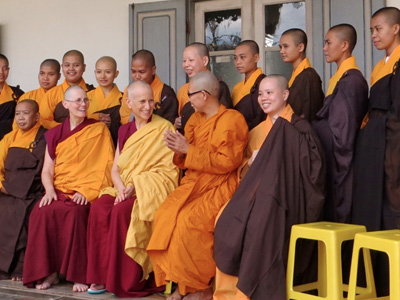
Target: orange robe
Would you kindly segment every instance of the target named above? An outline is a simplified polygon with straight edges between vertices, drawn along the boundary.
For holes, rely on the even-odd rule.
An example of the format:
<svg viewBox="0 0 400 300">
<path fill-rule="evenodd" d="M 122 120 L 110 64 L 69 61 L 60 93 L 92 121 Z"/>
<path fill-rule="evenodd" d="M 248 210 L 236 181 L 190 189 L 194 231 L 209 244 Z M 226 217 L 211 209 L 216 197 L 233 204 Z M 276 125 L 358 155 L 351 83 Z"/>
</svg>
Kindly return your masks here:
<svg viewBox="0 0 400 300">
<path fill-rule="evenodd" d="M 163 285 L 172 280 L 178 284 L 180 293 L 184 294 L 206 289 L 210 286 L 210 280 L 215 276 L 215 263 L 213 259 L 213 235 L 215 219 L 220 209 L 231 198 L 237 187 L 238 183 L 236 173 L 241 162 L 248 135 L 248 130 L 243 116 L 235 110 L 227 109 L 221 104 L 218 113 L 207 119 L 203 113 L 194 113 L 186 125 L 185 135 L 190 144 L 188 151 L 184 159 L 175 154 L 174 161 L 179 167 L 188 169 L 179 187 L 172 192 L 159 208 L 156 213 L 154 223 L 154 231 L 148 246 L 147 250 L 153 264 L 157 285 Z"/>
<path fill-rule="evenodd" d="M 179 104 L 179 108 L 178 112 L 179 116 L 181 116 L 182 110 L 184 105 L 189 101 L 188 92 L 188 87 L 189 83 L 187 83 L 181 87 L 178 91 L 177 97 Z"/>
<path fill-rule="evenodd" d="M 46 92 L 41 86 L 40 88 L 33 90 L 27 92 L 22 95 L 18 100 L 19 103 L 21 100 L 28 99 L 34 100 L 39 104 L 39 108 L 41 103 L 41 102 L 44 97 L 46 93 Z"/>
<path fill-rule="evenodd" d="M 15 100 L 13 96 L 14 92 L 10 86 L 5 82 L 2 90 L 0 94 L 0 105 L 6 103 L 6 102 Z"/>
<path fill-rule="evenodd" d="M 113 88 L 110 92 L 107 97 L 105 97 L 102 88 L 99 86 L 95 89 L 87 93 L 88 99 L 90 100 L 90 104 L 88 110 L 88 117 L 94 119 L 99 120 L 99 113 L 95 112 L 116 106 L 121 105 L 122 94 L 118 88 L 118 87 L 115 83 Z"/>
<path fill-rule="evenodd" d="M 64 98 L 65 91 L 71 86 L 65 81 L 60 85 L 55 86 L 46 93 L 40 104 L 40 113 L 43 126 L 50 129 L 60 124 L 54 120 L 54 112 L 57 106 Z M 79 84 L 80 88 L 81 87 L 86 91 L 88 91 L 87 86 L 83 78 Z"/>
<path fill-rule="evenodd" d="M 257 69 L 250 77 L 247 81 L 242 81 L 236 84 L 232 90 L 232 98 L 233 106 L 235 107 L 245 96 L 249 94 L 257 79 L 262 73 L 262 72 L 261 68 L 257 68 Z"/>
</svg>

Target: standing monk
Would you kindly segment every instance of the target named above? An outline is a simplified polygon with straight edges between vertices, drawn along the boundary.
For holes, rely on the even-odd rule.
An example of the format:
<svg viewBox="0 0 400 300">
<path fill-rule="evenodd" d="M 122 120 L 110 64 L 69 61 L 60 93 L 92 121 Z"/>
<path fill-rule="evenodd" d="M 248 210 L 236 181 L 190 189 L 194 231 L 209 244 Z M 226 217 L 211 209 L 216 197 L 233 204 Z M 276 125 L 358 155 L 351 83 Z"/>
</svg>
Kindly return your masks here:
<svg viewBox="0 0 400 300">
<path fill-rule="evenodd" d="M 324 96 L 322 89 L 321 80 L 317 72 L 313 69 L 309 60 L 306 56 L 307 36 L 303 30 L 296 28 L 285 31 L 281 36 L 279 45 L 280 49 L 280 53 L 283 61 L 292 65 L 293 69 L 292 75 L 288 83 L 290 91 L 288 102 L 293 109 L 295 114 L 302 117 L 311 122 L 316 118 L 316 113 L 322 108 Z"/>
<path fill-rule="evenodd" d="M 313 125 L 321 141 L 327 160 L 327 177 L 326 198 L 324 212 L 324 220 L 329 221 L 347 223 L 351 221 L 351 215 L 353 184 L 353 155 L 356 136 L 366 112 L 368 103 L 368 85 L 358 67 L 352 52 L 356 44 L 357 36 L 354 27 L 348 24 L 340 24 L 330 28 L 325 37 L 324 54 L 328 63 L 333 63 L 337 64 L 337 70 L 330 80 L 328 89 L 323 107 L 317 114 L 317 120 L 314 121 Z"/>
<path fill-rule="evenodd" d="M 132 55 L 131 70 L 131 77 L 133 81 L 141 80 L 147 82 L 152 87 L 154 95 L 154 113 L 168 120 L 173 124 L 178 115 L 178 102 L 174 90 L 169 86 L 162 82 L 156 73 L 156 68 L 155 59 L 153 53 L 147 50 L 142 49 Z M 132 112 L 127 105 L 126 99 L 127 97 L 127 92 L 125 88 L 123 100 L 120 109 L 121 123 L 125 124 L 130 121 Z"/>
<path fill-rule="evenodd" d="M 234 59 L 235 65 L 239 72 L 245 76 L 244 80 L 235 85 L 232 91 L 232 100 L 234 108 L 243 114 L 249 127 L 249 131 L 252 129 L 265 119 L 265 115 L 258 104 L 257 100 L 259 83 L 265 76 L 262 72 L 261 68 L 257 68 L 257 64 L 259 59 L 259 48 L 256 42 L 252 40 L 244 40 L 237 45 L 235 49 Z"/>
<path fill-rule="evenodd" d="M 237 180 L 236 171 L 241 162 L 244 148 L 247 142 L 248 130 L 243 116 L 235 110 L 227 109 L 218 101 L 219 81 L 209 72 L 200 72 L 190 80 L 188 92 L 189 98 L 196 112 L 191 117 L 185 127 L 185 136 L 168 130 L 164 133 L 167 146 L 175 152 L 174 163 L 180 167 L 188 169 L 179 187 L 170 194 L 167 199 L 156 212 L 154 224 L 154 231 L 147 250 L 153 262 L 157 286 L 163 285 L 170 281 L 176 282 L 178 286 L 177 290 L 168 298 L 173 300 L 188 299 L 212 299 L 212 292 L 209 284 L 215 273 L 215 263 L 213 259 L 213 235 L 216 216 L 225 203 L 230 199 L 237 187 Z"/>
<path fill-rule="evenodd" d="M 158 207 L 176 187 L 178 183 L 178 168 L 172 163 L 173 153 L 163 142 L 163 132 L 168 129 L 173 131 L 173 125 L 165 119 L 153 114 L 154 102 L 152 89 L 145 81 L 136 81 L 128 86 L 128 105 L 134 115 L 133 121 L 122 126 L 119 131 L 119 141 L 116 152 L 112 172 L 113 187 L 109 187 L 101 192 L 101 196 L 91 207 L 88 228 L 88 264 L 87 281 L 93 283 L 88 292 L 95 294 L 100 293 L 106 289 L 120 297 L 143 297 L 163 290 L 156 287 L 150 260 L 145 250 L 150 239 L 155 211 Z"/>
<path fill-rule="evenodd" d="M 45 130 L 40 124 L 39 119 L 39 108 L 37 103 L 33 100 L 25 100 L 19 102 L 16 107 L 15 120 L 18 127 L 5 136 L 0 142 L 0 240 L 2 241 L 0 245 L 0 279 L 6 279 L 11 278 L 18 281 L 22 280 L 23 264 L 27 240 L 29 216 L 34 204 L 43 196 L 43 188 L 40 176 L 42 169 L 46 144 L 44 136 Z"/>
<path fill-rule="evenodd" d="M 29 223 L 28 241 L 24 264 L 23 279 L 24 284 L 32 288 L 36 282 L 36 288 L 42 290 L 47 289 L 59 282 L 58 273 L 64 275 L 67 281 L 74 282 L 73 291 L 80 292 L 87 290 L 86 279 L 87 258 L 86 253 L 86 229 L 90 205 L 98 196 L 100 191 L 111 184 L 110 176 L 114 152 L 109 131 L 104 123 L 86 117 L 89 102 L 85 91 L 80 86 L 73 86 L 67 89 L 62 103 L 69 112 L 67 119 L 61 124 L 45 133 L 47 145 L 42 175 L 42 181 L 46 193 L 33 209 Z"/>
<path fill-rule="evenodd" d="M 208 66 L 210 59 L 209 52 L 207 47 L 204 43 L 195 42 L 186 47 L 183 53 L 183 57 L 182 66 L 190 80 L 190 78 L 203 71 L 209 71 Z M 184 128 L 189 118 L 194 112 L 194 110 L 190 103 L 188 96 L 188 83 L 187 83 L 181 87 L 178 92 L 179 110 L 179 116 L 175 121 L 176 128 L 181 129 L 181 132 L 184 132 Z M 224 81 L 220 81 L 219 102 L 228 108 L 232 108 L 232 101 L 229 88 Z"/>
<path fill-rule="evenodd" d="M 47 92 L 40 106 L 40 113 L 44 127 L 50 129 L 62 123 L 68 117 L 68 112 L 64 107 L 62 103 L 63 98 L 66 91 L 69 87 L 77 85 L 86 91 L 94 89 L 93 85 L 86 84 L 82 76 L 85 71 L 86 67 L 83 54 L 77 50 L 70 50 L 65 53 L 62 60 L 62 71 L 65 78 L 64 82 L 60 85 L 58 85 Z"/>
<path fill-rule="evenodd" d="M 4 55 L 0 53 L 0 141 L 5 134 L 11 131 L 15 113 L 16 102 L 19 98 L 24 92 L 17 87 L 9 86 L 6 81 L 8 77 L 10 68 L 8 58 Z"/>
</svg>

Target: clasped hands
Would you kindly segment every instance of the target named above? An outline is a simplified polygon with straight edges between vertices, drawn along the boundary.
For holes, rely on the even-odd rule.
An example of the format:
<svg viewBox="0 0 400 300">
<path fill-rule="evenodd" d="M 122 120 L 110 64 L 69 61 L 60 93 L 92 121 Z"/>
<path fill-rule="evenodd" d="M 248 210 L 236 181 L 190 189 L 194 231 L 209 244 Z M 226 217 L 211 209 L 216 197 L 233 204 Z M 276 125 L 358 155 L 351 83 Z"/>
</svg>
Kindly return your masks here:
<svg viewBox="0 0 400 300">
<path fill-rule="evenodd" d="M 40 208 L 46 205 L 50 205 L 54 199 L 54 201 L 57 201 L 58 200 L 56 192 L 53 190 L 49 191 L 46 191 L 46 192 L 42 199 L 40 200 L 39 207 Z M 88 202 L 85 196 L 78 192 L 75 192 L 72 196 L 71 201 L 77 204 L 82 205 L 86 205 Z"/>
<path fill-rule="evenodd" d="M 187 154 L 189 147 L 189 143 L 185 137 L 179 132 L 178 131 L 174 132 L 168 129 L 166 130 L 165 130 L 163 134 L 164 136 L 163 140 L 165 141 L 166 146 L 179 155 L 183 155 Z"/>
</svg>

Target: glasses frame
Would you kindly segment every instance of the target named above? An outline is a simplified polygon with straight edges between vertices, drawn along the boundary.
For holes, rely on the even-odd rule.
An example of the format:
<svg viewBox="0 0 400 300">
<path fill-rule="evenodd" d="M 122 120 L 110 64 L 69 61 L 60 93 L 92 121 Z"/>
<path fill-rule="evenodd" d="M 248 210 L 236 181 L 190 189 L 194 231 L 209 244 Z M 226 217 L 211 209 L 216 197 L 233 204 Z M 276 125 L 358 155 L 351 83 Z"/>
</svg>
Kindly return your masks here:
<svg viewBox="0 0 400 300">
<path fill-rule="evenodd" d="M 90 102 L 91 101 L 87 98 L 83 98 L 83 99 L 74 100 L 70 100 L 64 99 L 64 101 L 65 101 L 76 104 L 77 105 L 82 105 L 83 103 L 85 104 L 89 104 Z"/>
<path fill-rule="evenodd" d="M 202 89 L 194 92 L 189 92 L 189 91 L 187 92 L 188 98 L 190 98 L 194 95 L 198 93 L 204 92 L 208 94 L 209 95 L 211 95 L 210 92 L 209 92 L 206 90 Z"/>
</svg>

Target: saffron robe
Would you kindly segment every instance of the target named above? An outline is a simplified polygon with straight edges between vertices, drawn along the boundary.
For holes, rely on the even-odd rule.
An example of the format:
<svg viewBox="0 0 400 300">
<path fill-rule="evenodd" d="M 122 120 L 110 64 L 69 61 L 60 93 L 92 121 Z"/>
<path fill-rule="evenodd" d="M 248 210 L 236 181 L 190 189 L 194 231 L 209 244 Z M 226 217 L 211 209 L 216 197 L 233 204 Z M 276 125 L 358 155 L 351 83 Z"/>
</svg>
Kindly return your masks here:
<svg viewBox="0 0 400 300">
<path fill-rule="evenodd" d="M 223 211 L 217 222 L 214 235 L 215 242 L 214 251 L 214 256 L 218 269 L 227 274 L 239 277 L 237 288 L 253 300 L 262 300 L 267 299 L 286 300 L 286 265 L 291 226 L 295 224 L 316 221 L 320 219 L 324 197 L 325 170 L 324 166 L 323 151 L 316 135 L 307 121 L 294 116 L 290 122 L 280 117 L 275 121 L 254 162 L 236 192 Z M 214 299 L 227 299 L 223 297 Z"/>
<path fill-rule="evenodd" d="M 316 114 L 323 107 L 324 94 L 322 90 L 322 83 L 319 75 L 311 66 L 307 58 L 305 58 L 299 66 L 293 72 L 289 85 L 289 97 L 287 101 L 291 106 L 296 115 L 300 116 L 304 116 L 305 119 L 311 122 L 316 118 Z"/>
<path fill-rule="evenodd" d="M 151 121 L 138 131 L 136 131 L 135 121 L 124 125 L 120 130 L 119 141 L 124 140 L 126 134 L 133 131 L 121 148 L 118 164 L 121 178 L 126 186 L 131 185 L 135 187 L 135 196 L 114 206 L 114 201 L 119 192 L 113 187 L 108 187 L 101 192 L 102 197 L 92 205 L 89 219 L 88 234 L 88 268 L 87 281 L 92 283 L 105 284 L 108 291 L 122 297 L 143 297 L 161 290 L 155 287 L 153 276 L 146 282 L 152 270 L 151 262 L 146 252 L 146 248 L 151 235 L 155 211 L 166 198 L 178 185 L 179 170 L 173 163 L 173 152 L 164 145 L 163 134 L 166 129 L 174 130 L 173 125 L 168 121 L 154 114 Z M 122 203 L 128 207 L 122 208 Z M 122 241 L 120 237 L 125 237 Z"/>
<path fill-rule="evenodd" d="M 34 100 L 39 104 L 39 108 L 41 103 L 41 102 L 44 97 L 46 93 L 46 91 L 41 87 L 37 88 L 39 89 L 32 90 L 25 93 L 18 99 L 18 102 L 22 100 L 29 99 Z"/>
<path fill-rule="evenodd" d="M 65 79 L 63 83 L 52 88 L 46 93 L 42 101 L 39 109 L 42 123 L 44 127 L 50 129 L 60 124 L 66 119 L 68 115 L 68 111 L 63 107 L 61 102 L 64 98 L 65 92 L 70 86 Z M 78 85 L 84 89 L 85 91 L 89 91 L 95 87 L 92 86 L 85 83 L 83 78 Z"/>
<path fill-rule="evenodd" d="M 178 100 L 181 105 L 182 100 L 185 103 L 182 108 L 180 112 L 181 118 L 181 132 L 184 133 L 184 128 L 187 122 L 191 115 L 195 112 L 189 101 L 187 93 L 188 93 L 188 83 L 181 87 L 177 95 L 185 95 L 185 98 L 179 98 L 179 96 L 178 96 Z M 233 108 L 233 106 L 229 88 L 225 82 L 221 81 L 219 81 L 220 86 L 219 91 L 219 102 L 222 104 L 227 108 Z"/>
<path fill-rule="evenodd" d="M 20 86 L 14 87 L 15 86 L 10 86 L 5 82 L 2 90 L 0 94 L 0 141 L 4 136 L 4 135 L 12 131 L 12 126 L 14 119 L 15 114 L 16 102 L 19 98 L 24 92 L 18 88 Z"/>
<path fill-rule="evenodd" d="M 41 181 L 41 172 L 43 164 L 46 144 L 44 136 L 45 129 L 37 122 L 29 131 L 24 132 L 18 128 L 6 135 L 0 143 L 0 187 L 3 186 L 6 190 L 8 194 L 4 194 L 0 192 L 0 240 L 2 241 L 0 245 L 0 275 L 6 275 L 7 278 L 15 276 L 22 277 L 22 269 L 27 240 L 29 215 L 34 205 L 42 196 L 44 190 Z"/>
<path fill-rule="evenodd" d="M 317 133 L 324 148 L 327 161 L 327 177 L 326 198 L 324 210 L 324 220 L 329 221 L 347 223 L 351 221 L 351 214 L 353 187 L 353 160 L 356 137 L 363 119 L 367 110 L 368 102 L 368 86 L 366 81 L 360 71 L 356 69 L 355 59 L 350 58 L 343 62 L 337 72 L 342 73 L 337 82 L 331 89 L 332 93 L 325 98 L 323 107 L 317 114 L 318 119 L 313 122 L 313 126 Z"/>
<path fill-rule="evenodd" d="M 49 155 L 54 161 L 54 179 L 53 183 L 56 190 L 58 200 L 40 208 L 37 203 L 31 214 L 29 225 L 28 241 L 24 264 L 23 283 L 29 287 L 33 287 L 36 282 L 40 282 L 54 272 L 58 272 L 66 276 L 66 280 L 78 283 L 85 283 L 87 263 L 86 234 L 87 223 L 90 205 L 80 205 L 73 202 L 71 198 L 74 193 L 78 192 L 85 196 L 88 201 L 92 202 L 98 198 L 100 190 L 111 185 L 110 173 L 113 161 L 113 147 L 110 134 L 105 124 L 91 119 L 86 119 L 71 132 L 69 117 L 62 124 L 50 130 L 46 134 Z"/>
<path fill-rule="evenodd" d="M 187 169 L 179 187 L 173 191 L 157 210 L 154 221 L 154 231 L 149 243 L 147 250 L 153 264 L 157 285 L 163 285 L 171 280 L 177 283 L 181 294 L 203 290 L 209 287 L 210 281 L 215 276 L 215 264 L 213 258 L 214 223 L 217 215 L 220 210 L 233 194 L 238 184 L 236 172 L 241 162 L 248 135 L 248 130 L 243 116 L 235 110 L 227 109 L 221 104 L 218 113 L 207 119 L 203 113 L 194 113 L 185 127 L 185 135 L 190 144 L 187 154 L 184 158 L 174 155 L 174 161 L 179 167 Z"/>
<path fill-rule="evenodd" d="M 233 105 L 235 109 L 242 113 L 246 120 L 249 130 L 251 130 L 260 123 L 265 120 L 266 117 L 258 102 L 258 93 L 259 85 L 261 81 L 265 76 L 259 67 L 250 77 L 246 82 L 242 81 L 235 85 L 232 91 L 232 99 Z"/>
<path fill-rule="evenodd" d="M 156 74 L 151 85 L 153 91 L 155 104 L 154 113 L 166 119 L 174 124 L 175 120 L 178 116 L 178 101 L 175 93 L 173 89 L 169 86 L 162 82 Z M 120 110 L 121 122 L 123 124 L 129 123 L 131 116 L 132 112 L 127 105 L 126 101 L 127 97 L 127 88 L 125 88 Z"/>
</svg>

